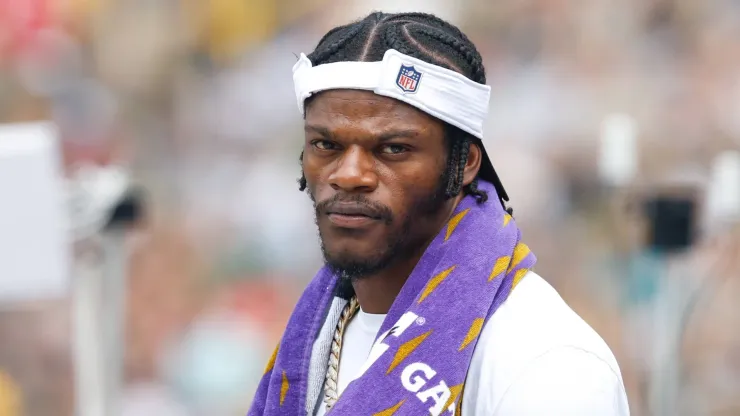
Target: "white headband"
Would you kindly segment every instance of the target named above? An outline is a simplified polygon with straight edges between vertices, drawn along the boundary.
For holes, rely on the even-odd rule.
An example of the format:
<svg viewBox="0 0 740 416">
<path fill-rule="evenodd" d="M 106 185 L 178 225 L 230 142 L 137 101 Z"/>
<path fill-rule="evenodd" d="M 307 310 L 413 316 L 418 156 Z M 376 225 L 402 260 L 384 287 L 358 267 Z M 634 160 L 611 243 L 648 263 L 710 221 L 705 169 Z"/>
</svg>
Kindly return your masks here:
<svg viewBox="0 0 740 416">
<path fill-rule="evenodd" d="M 435 117 L 459 128 L 482 140 L 483 124 L 488 114 L 490 91 L 490 86 L 477 83 L 456 72 L 420 60 L 391 49 L 385 52 L 382 62 L 339 62 L 320 65 L 313 67 L 311 62 L 303 53 L 293 69 L 293 76 L 299 111 L 304 114 L 304 101 L 313 94 L 321 91 L 335 89 L 355 89 L 372 91 L 376 94 L 393 98 L 407 103 Z"/>
</svg>

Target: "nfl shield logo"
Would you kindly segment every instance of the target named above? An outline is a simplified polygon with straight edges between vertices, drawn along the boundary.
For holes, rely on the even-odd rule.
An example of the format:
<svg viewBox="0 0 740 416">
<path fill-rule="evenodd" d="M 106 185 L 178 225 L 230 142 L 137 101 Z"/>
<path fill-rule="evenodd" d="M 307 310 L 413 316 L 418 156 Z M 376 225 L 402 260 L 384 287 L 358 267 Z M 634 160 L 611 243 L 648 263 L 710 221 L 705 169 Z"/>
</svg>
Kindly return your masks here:
<svg viewBox="0 0 740 416">
<path fill-rule="evenodd" d="M 404 92 L 411 93 L 416 92 L 419 84 L 422 73 L 418 72 L 413 66 L 409 66 L 401 65 L 398 76 L 396 82 L 397 86 Z"/>
</svg>

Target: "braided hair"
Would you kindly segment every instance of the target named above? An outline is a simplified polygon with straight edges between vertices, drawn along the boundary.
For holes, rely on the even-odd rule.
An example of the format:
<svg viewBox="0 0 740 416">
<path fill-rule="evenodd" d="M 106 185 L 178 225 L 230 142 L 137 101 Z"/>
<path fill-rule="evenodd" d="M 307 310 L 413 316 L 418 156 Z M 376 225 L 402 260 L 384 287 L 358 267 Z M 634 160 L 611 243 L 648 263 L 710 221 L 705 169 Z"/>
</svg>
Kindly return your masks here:
<svg viewBox="0 0 740 416">
<path fill-rule="evenodd" d="M 426 62 L 458 72 L 478 83 L 486 84 L 485 71 L 481 56 L 471 41 L 455 26 L 431 14 L 419 13 L 403 13 L 393 14 L 374 12 L 363 19 L 331 30 L 320 40 L 317 47 L 308 57 L 314 66 L 336 62 L 351 61 L 373 62 L 382 60 L 387 49 L 393 49 Z M 449 198 L 457 196 L 461 191 L 476 198 L 480 204 L 488 199 L 487 192 L 478 189 L 478 178 L 466 186 L 462 186 L 465 166 L 467 162 L 470 146 L 473 142 L 482 148 L 480 140 L 456 127 L 445 122 L 445 140 L 448 150 L 445 194 Z M 305 175 L 299 179 L 300 191 L 305 190 L 307 185 Z"/>
</svg>

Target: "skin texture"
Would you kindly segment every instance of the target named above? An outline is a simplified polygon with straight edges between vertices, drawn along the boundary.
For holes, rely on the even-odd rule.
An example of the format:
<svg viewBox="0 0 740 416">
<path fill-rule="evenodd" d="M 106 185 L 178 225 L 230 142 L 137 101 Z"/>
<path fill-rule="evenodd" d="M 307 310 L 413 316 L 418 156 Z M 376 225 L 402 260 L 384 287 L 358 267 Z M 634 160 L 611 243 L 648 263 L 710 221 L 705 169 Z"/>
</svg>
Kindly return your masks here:
<svg viewBox="0 0 740 416">
<path fill-rule="evenodd" d="M 463 194 L 450 199 L 444 197 L 447 150 L 442 122 L 400 101 L 360 90 L 333 90 L 318 94 L 307 104 L 303 166 L 309 193 L 316 207 L 316 218 L 326 262 L 344 278 L 350 279 L 363 311 L 370 313 L 386 313 L 425 249 L 449 218 Z M 473 143 L 464 172 L 463 185 L 471 183 L 477 174 L 481 164 L 481 152 Z"/>
</svg>

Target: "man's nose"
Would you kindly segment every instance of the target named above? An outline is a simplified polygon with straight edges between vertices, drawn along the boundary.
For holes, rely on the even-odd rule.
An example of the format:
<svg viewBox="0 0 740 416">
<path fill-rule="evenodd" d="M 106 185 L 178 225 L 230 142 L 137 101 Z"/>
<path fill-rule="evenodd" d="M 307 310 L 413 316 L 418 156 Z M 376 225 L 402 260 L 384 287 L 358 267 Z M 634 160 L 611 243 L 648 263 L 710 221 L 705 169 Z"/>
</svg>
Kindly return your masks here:
<svg viewBox="0 0 740 416">
<path fill-rule="evenodd" d="M 336 168 L 329 177 L 329 181 L 332 187 L 336 190 L 341 190 L 347 192 L 371 192 L 376 189 L 378 182 L 378 178 L 375 169 L 374 157 L 359 146 L 354 146 L 347 149 L 337 161 Z"/>
</svg>

